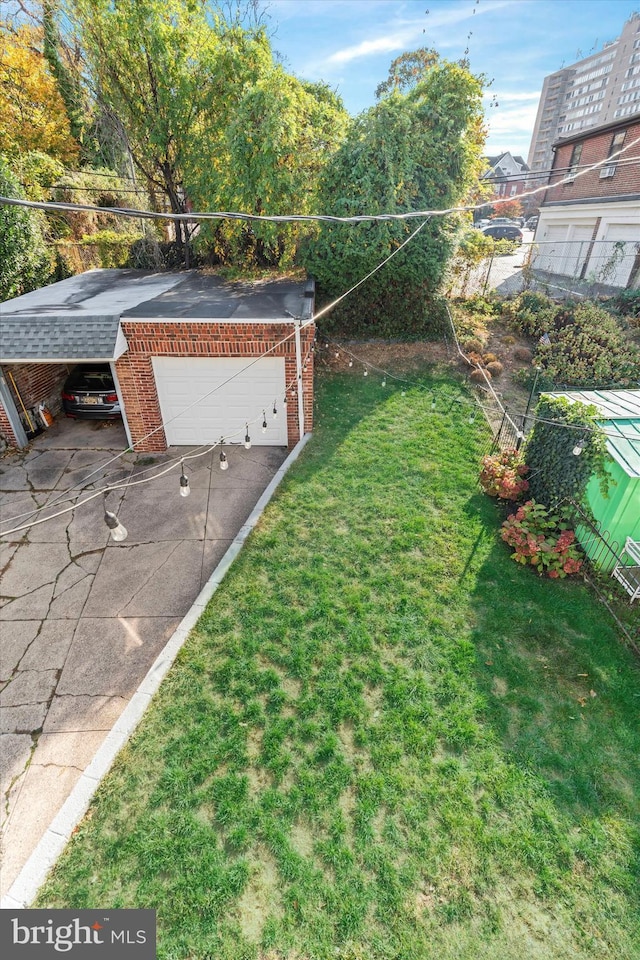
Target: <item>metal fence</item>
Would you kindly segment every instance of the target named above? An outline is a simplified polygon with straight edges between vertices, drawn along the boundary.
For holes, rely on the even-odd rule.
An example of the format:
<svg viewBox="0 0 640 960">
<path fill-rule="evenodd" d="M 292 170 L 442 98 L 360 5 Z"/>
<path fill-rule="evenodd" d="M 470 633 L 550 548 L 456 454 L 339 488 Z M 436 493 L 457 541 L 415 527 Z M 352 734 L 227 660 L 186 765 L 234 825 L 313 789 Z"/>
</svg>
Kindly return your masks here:
<svg viewBox="0 0 640 960">
<path fill-rule="evenodd" d="M 603 572 L 609 572 L 621 560 L 625 547 L 612 537 L 608 530 L 604 529 L 598 520 L 590 516 L 585 511 L 577 502 L 570 500 L 562 504 L 562 511 L 575 526 L 576 535 L 584 552 L 593 566 Z"/>
</svg>

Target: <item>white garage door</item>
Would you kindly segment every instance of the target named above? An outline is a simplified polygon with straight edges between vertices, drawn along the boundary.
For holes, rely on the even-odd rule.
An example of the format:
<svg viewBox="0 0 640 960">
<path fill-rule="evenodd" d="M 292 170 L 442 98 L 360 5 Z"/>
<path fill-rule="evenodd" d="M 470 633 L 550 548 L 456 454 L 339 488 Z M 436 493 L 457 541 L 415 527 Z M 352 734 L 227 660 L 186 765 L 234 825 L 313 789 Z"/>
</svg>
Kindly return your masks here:
<svg viewBox="0 0 640 960">
<path fill-rule="evenodd" d="M 629 279 L 638 249 L 638 244 L 640 240 L 640 221 L 635 224 L 613 224 L 606 226 L 601 242 L 596 242 L 589 264 L 589 269 L 594 275 L 595 280 L 604 284 L 617 287 L 625 287 Z"/>
<path fill-rule="evenodd" d="M 251 358 L 164 358 L 153 358 L 154 372 L 167 443 L 171 445 L 189 445 L 218 442 L 223 436 L 227 443 L 243 443 L 247 421 L 252 443 L 264 445 L 287 445 L 286 413 L 283 407 L 285 388 L 285 358 L 263 357 L 246 369 Z M 262 433 L 263 409 L 266 413 L 267 431 Z M 273 418 L 274 400 L 277 404 L 278 416 Z"/>
<path fill-rule="evenodd" d="M 542 235 L 544 242 L 539 243 L 539 252 L 535 264 L 537 268 L 556 274 L 574 277 L 579 277 L 586 261 L 595 223 L 577 224 L 552 225 L 547 228 Z"/>
</svg>

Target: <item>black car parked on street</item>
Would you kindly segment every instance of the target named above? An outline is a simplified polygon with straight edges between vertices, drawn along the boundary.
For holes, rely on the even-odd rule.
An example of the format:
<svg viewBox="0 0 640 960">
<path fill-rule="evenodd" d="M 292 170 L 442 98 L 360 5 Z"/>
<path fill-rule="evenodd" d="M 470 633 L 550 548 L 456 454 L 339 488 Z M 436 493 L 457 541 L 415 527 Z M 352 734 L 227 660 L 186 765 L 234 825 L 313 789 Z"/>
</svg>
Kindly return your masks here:
<svg viewBox="0 0 640 960">
<path fill-rule="evenodd" d="M 496 225 L 491 225 L 483 228 L 482 233 L 497 240 L 504 239 L 514 241 L 518 243 L 523 243 L 523 235 L 520 229 L 515 224 L 500 224 Z"/>
</svg>

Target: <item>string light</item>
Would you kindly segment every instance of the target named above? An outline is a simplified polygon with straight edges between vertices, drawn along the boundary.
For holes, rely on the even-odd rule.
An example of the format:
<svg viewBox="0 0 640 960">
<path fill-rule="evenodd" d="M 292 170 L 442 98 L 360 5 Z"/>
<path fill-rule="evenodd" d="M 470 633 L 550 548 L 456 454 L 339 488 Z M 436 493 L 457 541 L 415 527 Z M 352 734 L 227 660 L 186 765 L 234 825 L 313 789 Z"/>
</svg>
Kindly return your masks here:
<svg viewBox="0 0 640 960">
<path fill-rule="evenodd" d="M 221 449 L 219 460 L 220 469 L 223 471 L 227 470 L 229 465 L 228 460 L 225 453 Z"/>
<path fill-rule="evenodd" d="M 582 453 L 586 444 L 586 438 L 582 437 L 576 444 L 573 448 L 572 453 L 575 456 L 580 456 Z"/>
<path fill-rule="evenodd" d="M 276 419 L 278 414 L 276 402 L 274 399 L 273 412 L 273 418 Z"/>
<path fill-rule="evenodd" d="M 437 404 L 435 394 L 432 398 L 431 403 L 431 411 L 435 411 L 437 407 Z"/>
<path fill-rule="evenodd" d="M 349 367 L 353 367 L 353 359 L 350 359 L 348 365 Z"/>
<path fill-rule="evenodd" d="M 113 512 L 109 511 L 106 507 L 106 501 L 108 492 L 106 491 L 104 495 L 105 508 L 104 517 L 104 521 L 109 529 L 111 537 L 115 542 L 122 542 L 128 537 L 128 531 Z"/>
<path fill-rule="evenodd" d="M 188 477 L 185 472 L 183 462 L 182 464 L 180 482 L 180 497 L 187 498 L 190 494 L 190 486 Z"/>
<path fill-rule="evenodd" d="M 381 385 L 382 387 L 386 387 L 386 378 L 382 380 Z"/>
<path fill-rule="evenodd" d="M 265 434 L 267 430 L 267 426 L 266 413 L 263 409 L 262 433 Z"/>
<path fill-rule="evenodd" d="M 251 448 L 251 439 L 249 434 L 248 423 L 246 426 L 246 431 L 244 441 L 244 446 L 247 450 Z"/>
<path fill-rule="evenodd" d="M 363 372 L 364 377 L 367 377 L 368 375 L 368 369 L 365 368 L 364 373 Z"/>
</svg>

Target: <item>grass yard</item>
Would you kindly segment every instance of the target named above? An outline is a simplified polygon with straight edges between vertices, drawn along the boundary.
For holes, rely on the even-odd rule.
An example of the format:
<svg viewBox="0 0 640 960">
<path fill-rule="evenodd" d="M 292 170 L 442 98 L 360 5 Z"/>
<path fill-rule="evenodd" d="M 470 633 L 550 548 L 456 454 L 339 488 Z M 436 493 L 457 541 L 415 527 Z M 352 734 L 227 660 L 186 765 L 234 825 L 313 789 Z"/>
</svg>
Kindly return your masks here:
<svg viewBox="0 0 640 960">
<path fill-rule="evenodd" d="M 479 457 L 486 445 L 486 427 L 468 422 L 468 406 L 441 398 L 461 395 L 459 386 L 443 374 L 424 372 L 423 382 L 439 393 L 438 412 L 432 413 L 428 393 L 385 388 L 371 378 L 326 373 L 319 377 L 316 433 L 188 641 L 134 738 L 119 759 L 37 902 L 36 907 L 156 907 L 161 960 L 276 960 L 547 960 L 640 959 L 640 663 L 620 644 L 608 614 L 580 582 L 543 580 L 512 562 L 498 535 L 498 508 L 475 486 Z"/>
</svg>

